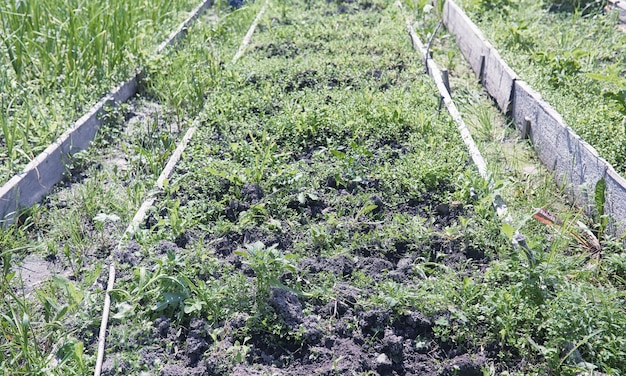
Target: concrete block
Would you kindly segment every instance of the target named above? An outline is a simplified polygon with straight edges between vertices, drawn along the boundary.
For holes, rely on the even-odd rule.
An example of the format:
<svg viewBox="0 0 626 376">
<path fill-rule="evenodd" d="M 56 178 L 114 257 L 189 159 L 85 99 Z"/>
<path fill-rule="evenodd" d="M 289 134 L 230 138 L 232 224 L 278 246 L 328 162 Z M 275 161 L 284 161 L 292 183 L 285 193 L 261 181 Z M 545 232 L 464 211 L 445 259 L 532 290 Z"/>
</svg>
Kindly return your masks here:
<svg viewBox="0 0 626 376">
<path fill-rule="evenodd" d="M 450 32 L 456 36 L 456 41 L 462 53 L 471 66 L 474 71 L 479 77 L 481 70 L 481 65 L 486 57 L 490 46 L 486 41 L 482 33 L 460 8 L 452 1 L 449 0 L 444 5 L 444 10 L 443 19 L 444 23 Z"/>
<path fill-rule="evenodd" d="M 544 164 L 555 173 L 558 182 L 567 186 L 568 181 L 571 177 L 571 156 L 568 149 L 569 137 L 569 128 L 565 125 L 560 116 L 548 104 L 541 100 L 535 102 L 533 107 L 535 120 L 531 122 L 531 126 L 530 138 L 533 144 L 537 154 Z"/>
<path fill-rule="evenodd" d="M 536 112 L 535 108 L 540 100 L 541 102 L 541 95 L 530 87 L 530 86 L 523 81 L 519 80 L 515 80 L 513 87 L 513 94 L 511 110 L 511 115 L 517 127 L 520 131 L 524 129 L 526 120 L 530 120 L 530 128 L 528 131 L 528 136 L 530 137 L 533 131 L 533 125 L 536 124 Z"/>
<path fill-rule="evenodd" d="M 571 131 L 564 123 L 560 115 L 541 99 L 540 95 L 521 80 L 515 80 L 514 85 L 514 90 L 511 114 L 517 127 L 521 130 L 525 128 L 527 122 L 531 122 L 528 135 L 533 144 L 538 157 L 556 176 L 559 184 L 567 186 L 572 174 L 572 157 L 569 152 Z"/>
<path fill-rule="evenodd" d="M 568 143 L 568 149 L 571 156 L 571 166 L 568 182 L 570 185 L 571 194 L 574 201 L 578 201 L 580 205 L 588 215 L 596 215 L 598 211 L 595 205 L 595 188 L 599 181 L 603 179 L 609 166 L 608 162 L 601 158 L 595 149 L 583 140 L 572 130 L 568 128 L 569 132 Z"/>
<path fill-rule="evenodd" d="M 493 97 L 501 111 L 506 114 L 509 113 L 512 101 L 513 85 L 517 77 L 514 71 L 503 60 L 496 49 L 490 46 L 486 55 L 482 78 L 483 84 L 489 94 Z"/>
</svg>

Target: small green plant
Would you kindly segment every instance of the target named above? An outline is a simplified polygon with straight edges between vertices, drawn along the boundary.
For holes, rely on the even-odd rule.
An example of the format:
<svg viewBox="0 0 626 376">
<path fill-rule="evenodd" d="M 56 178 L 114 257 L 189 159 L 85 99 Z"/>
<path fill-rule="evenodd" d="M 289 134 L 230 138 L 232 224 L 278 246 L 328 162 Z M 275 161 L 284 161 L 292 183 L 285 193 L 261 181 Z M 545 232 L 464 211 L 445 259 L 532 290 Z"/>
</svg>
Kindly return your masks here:
<svg viewBox="0 0 626 376">
<path fill-rule="evenodd" d="M 104 230 L 107 223 L 114 223 L 120 221 L 120 217 L 115 214 L 112 214 L 100 213 L 94 217 L 93 221 L 96 226 L 97 230 L 100 232 L 102 237 L 104 237 Z"/>
<path fill-rule="evenodd" d="M 239 364 L 243 363 L 246 359 L 252 347 L 246 343 L 251 339 L 247 337 L 242 341 L 236 340 L 234 344 L 226 350 L 227 355 L 228 355 L 234 364 Z"/>
<path fill-rule="evenodd" d="M 251 133 L 247 134 L 252 142 L 253 152 L 254 156 L 252 166 L 250 169 L 251 180 L 257 184 L 261 183 L 264 177 L 264 173 L 274 162 L 277 146 L 268 133 L 263 133 L 257 138 Z"/>
<path fill-rule="evenodd" d="M 520 49 L 526 51 L 531 51 L 535 49 L 535 44 L 531 36 L 527 33 L 528 27 L 528 23 L 525 21 L 520 21 L 509 26 L 509 28 L 505 43 L 508 47 L 513 48 Z"/>
<path fill-rule="evenodd" d="M 581 72 L 581 68 L 580 59 L 588 55 L 587 51 L 578 48 L 566 54 L 562 55 L 558 55 L 553 52 L 538 51 L 533 54 L 534 58 L 543 65 L 548 67 L 550 75 L 548 80 L 553 86 L 558 88 L 563 85 Z"/>
<path fill-rule="evenodd" d="M 113 102 L 109 102 L 104 105 L 103 110 L 99 117 L 99 118 L 102 123 L 102 127 L 95 142 L 95 143 L 101 147 L 116 141 L 122 131 L 122 125 L 124 124 L 126 115 L 128 114 L 129 108 L 128 104 L 126 103 L 117 104 Z"/>
<path fill-rule="evenodd" d="M 257 308 L 260 312 L 265 310 L 270 294 L 270 288 L 273 286 L 281 286 L 283 285 L 280 279 L 286 272 L 296 273 L 296 268 L 292 262 L 296 255 L 288 254 L 283 255 L 281 251 L 277 249 L 277 244 L 268 247 L 260 241 L 245 245 L 245 250 L 236 251 L 235 253 L 243 258 L 244 262 L 251 267 L 255 274 L 256 286 L 256 298 Z"/>
<path fill-rule="evenodd" d="M 610 86 L 603 93 L 604 96 L 615 104 L 620 112 L 624 117 L 624 123 L 626 127 L 626 78 L 622 76 L 622 66 L 616 63 L 608 66 L 603 74 L 595 73 L 588 73 L 587 76 L 599 82 L 608 84 Z"/>
</svg>

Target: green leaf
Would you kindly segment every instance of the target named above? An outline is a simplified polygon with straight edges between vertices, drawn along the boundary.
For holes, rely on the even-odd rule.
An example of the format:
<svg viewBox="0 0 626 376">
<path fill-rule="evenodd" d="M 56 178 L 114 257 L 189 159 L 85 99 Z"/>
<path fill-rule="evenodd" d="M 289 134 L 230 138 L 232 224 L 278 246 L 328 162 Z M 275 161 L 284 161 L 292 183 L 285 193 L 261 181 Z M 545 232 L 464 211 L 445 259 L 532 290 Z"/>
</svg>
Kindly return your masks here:
<svg viewBox="0 0 626 376">
<path fill-rule="evenodd" d="M 509 224 L 507 223 L 503 223 L 501 227 L 501 231 L 508 237 L 506 238 L 512 239 L 515 233 L 515 228 Z"/>
<path fill-rule="evenodd" d="M 574 58 L 579 59 L 582 57 L 590 56 L 589 55 L 589 51 L 579 48 L 575 48 L 571 53 Z"/>
<path fill-rule="evenodd" d="M 359 212 L 358 211 L 357 217 L 364 216 L 370 213 L 374 210 L 378 208 L 378 205 L 372 204 L 364 206 Z"/>
<path fill-rule="evenodd" d="M 387 307 L 391 308 L 395 307 L 398 303 L 398 300 L 393 297 L 387 296 L 389 297 L 385 297 L 385 299 L 384 299 L 387 306 Z"/>
<path fill-rule="evenodd" d="M 163 299 L 155 304 L 152 309 L 153 311 L 160 312 L 165 310 L 170 307 L 174 306 L 178 306 L 187 297 L 180 293 L 163 293 Z"/>
<path fill-rule="evenodd" d="M 84 346 L 83 342 L 80 341 L 75 344 L 74 349 L 74 356 L 81 369 L 85 367 L 83 358 L 84 352 Z"/>
<path fill-rule="evenodd" d="M 331 149 L 330 152 L 333 155 L 338 158 L 345 158 L 346 154 L 343 152 L 337 150 Z"/>
<path fill-rule="evenodd" d="M 610 74 L 608 75 L 596 73 L 587 73 L 586 75 L 590 78 L 597 81 L 610 83 L 613 84 L 620 85 L 621 82 L 622 86 L 626 81 L 626 79 L 623 78 L 618 75 L 612 75 Z"/>
<path fill-rule="evenodd" d="M 606 189 L 606 182 L 604 178 L 602 178 L 596 183 L 594 201 L 595 199 L 596 208 L 599 216 L 604 216 L 606 197 L 605 198 Z"/>
<path fill-rule="evenodd" d="M 202 312 L 203 306 L 207 304 L 203 301 L 198 299 L 187 299 L 189 300 L 185 301 L 184 312 L 187 314 L 191 314 L 195 312 Z"/>
<path fill-rule="evenodd" d="M 117 311 L 112 317 L 113 319 L 122 320 L 127 319 L 125 318 L 129 317 L 134 314 L 134 306 L 126 302 L 122 302 L 117 304 L 116 305 L 116 311 Z"/>
<path fill-rule="evenodd" d="M 306 202 L 306 194 L 304 192 L 300 192 L 297 197 L 298 200 L 303 206 Z"/>
</svg>

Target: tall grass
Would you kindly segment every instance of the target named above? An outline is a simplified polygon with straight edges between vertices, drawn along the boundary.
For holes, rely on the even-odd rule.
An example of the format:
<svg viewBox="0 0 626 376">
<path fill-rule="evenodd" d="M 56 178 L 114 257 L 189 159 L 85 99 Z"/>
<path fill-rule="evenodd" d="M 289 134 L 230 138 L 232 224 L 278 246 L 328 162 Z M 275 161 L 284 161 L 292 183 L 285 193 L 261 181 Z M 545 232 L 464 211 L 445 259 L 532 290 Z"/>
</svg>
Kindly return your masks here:
<svg viewBox="0 0 626 376">
<path fill-rule="evenodd" d="M 173 28 L 201 0 L 70 0 L 66 1 L 54 0 L 27 1 L 23 0 L 4 0 L 0 6 L 0 63 L 4 68 L 0 74 L 0 149 L 0 181 L 4 181 L 32 157 L 42 150 L 102 95 L 131 74 Z"/>
</svg>

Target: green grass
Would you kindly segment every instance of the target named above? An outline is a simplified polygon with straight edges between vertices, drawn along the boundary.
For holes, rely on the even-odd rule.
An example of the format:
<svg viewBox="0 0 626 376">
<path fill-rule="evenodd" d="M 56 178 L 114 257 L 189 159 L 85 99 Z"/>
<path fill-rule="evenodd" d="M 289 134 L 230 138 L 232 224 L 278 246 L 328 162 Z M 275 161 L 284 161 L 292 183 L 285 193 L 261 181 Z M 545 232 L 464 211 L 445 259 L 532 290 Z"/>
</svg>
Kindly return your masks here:
<svg viewBox="0 0 626 376">
<path fill-rule="evenodd" d="M 6 181 L 63 132 L 93 104 L 116 85 L 129 78 L 146 60 L 177 24 L 184 20 L 192 8 L 200 2 L 196 0 L 172 1 L 149 1 L 141 0 L 125 1 L 109 0 L 105 1 L 77 0 L 67 1 L 43 0 L 39 1 L 7 1 L 0 11 L 0 62 L 4 68 L 0 74 L 0 146 L 2 151 L 0 161 L 0 181 Z"/>
</svg>

